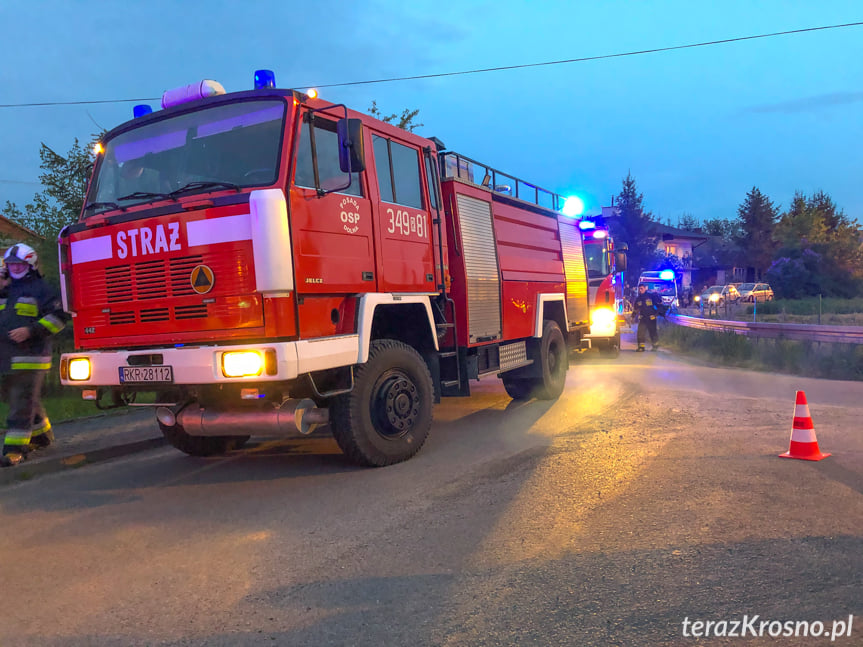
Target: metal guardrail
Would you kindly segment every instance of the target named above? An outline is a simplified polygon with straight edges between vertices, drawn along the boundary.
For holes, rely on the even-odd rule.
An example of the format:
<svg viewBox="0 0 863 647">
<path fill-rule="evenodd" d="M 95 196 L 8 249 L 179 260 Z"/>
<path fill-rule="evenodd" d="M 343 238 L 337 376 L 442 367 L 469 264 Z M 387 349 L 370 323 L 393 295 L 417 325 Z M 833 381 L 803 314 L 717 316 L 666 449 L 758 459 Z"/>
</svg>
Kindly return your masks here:
<svg viewBox="0 0 863 647">
<path fill-rule="evenodd" d="M 690 316 L 669 314 L 666 318 L 669 322 L 679 325 L 698 329 L 731 332 L 741 335 L 755 337 L 801 341 L 842 343 L 849 344 L 863 344 L 863 327 L 794 324 L 756 322 L 747 322 L 727 320 L 708 319 Z"/>
</svg>

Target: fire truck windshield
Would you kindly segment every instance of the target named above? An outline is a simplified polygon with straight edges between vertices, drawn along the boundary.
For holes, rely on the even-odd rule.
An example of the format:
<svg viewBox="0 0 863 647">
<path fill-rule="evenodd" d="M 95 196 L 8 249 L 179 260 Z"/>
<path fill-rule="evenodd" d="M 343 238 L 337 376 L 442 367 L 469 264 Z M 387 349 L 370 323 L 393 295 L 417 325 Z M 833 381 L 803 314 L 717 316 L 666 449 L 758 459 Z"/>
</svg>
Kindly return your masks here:
<svg viewBox="0 0 863 647">
<path fill-rule="evenodd" d="M 594 240 L 584 240 L 585 259 L 589 278 L 598 278 L 607 276 L 611 273 L 611 269 L 609 265 L 606 239 L 598 239 Z"/>
<path fill-rule="evenodd" d="M 104 142 L 104 157 L 97 166 L 85 209 L 85 217 L 111 209 L 156 200 L 222 189 L 272 185 L 277 179 L 286 104 L 281 99 L 269 99 L 224 104 L 149 123 L 121 133 Z"/>
</svg>

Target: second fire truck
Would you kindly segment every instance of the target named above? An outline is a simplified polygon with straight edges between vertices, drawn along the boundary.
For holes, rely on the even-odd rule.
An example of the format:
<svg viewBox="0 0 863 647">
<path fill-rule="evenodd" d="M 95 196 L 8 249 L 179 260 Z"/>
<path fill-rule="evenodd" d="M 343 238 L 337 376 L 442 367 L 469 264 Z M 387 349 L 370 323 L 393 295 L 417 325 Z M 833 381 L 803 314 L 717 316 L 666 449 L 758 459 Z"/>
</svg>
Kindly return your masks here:
<svg viewBox="0 0 863 647">
<path fill-rule="evenodd" d="M 616 247 L 608 228 L 601 218 L 584 218 L 579 221 L 578 225 L 583 235 L 589 286 L 591 315 L 591 328 L 588 336 L 592 347 L 598 348 L 601 355 L 615 357 L 619 353 L 621 338 L 620 328 L 625 322 L 623 285 L 623 273 L 626 269 L 626 244 Z"/>
<path fill-rule="evenodd" d="M 423 138 L 366 115 L 297 91 L 276 89 L 272 74 L 260 70 L 253 90 L 229 93 L 212 80 L 166 92 L 159 111 L 136 107 L 136 117 L 103 136 L 80 220 L 60 233 L 63 302 L 73 315 L 76 351 L 61 357 L 61 380 L 104 407 L 150 402 L 165 438 L 175 447 L 191 455 L 215 455 L 243 445 L 250 437 L 307 434 L 326 424 L 344 453 L 357 464 L 379 466 L 409 459 L 423 446 L 431 428 L 433 404 L 443 396 L 469 396 L 471 381 L 497 374 L 510 397 L 556 399 L 564 388 L 570 349 L 590 346 L 587 272 L 581 231 L 574 220 L 560 214 L 561 196 L 444 149 L 440 140 Z"/>
</svg>

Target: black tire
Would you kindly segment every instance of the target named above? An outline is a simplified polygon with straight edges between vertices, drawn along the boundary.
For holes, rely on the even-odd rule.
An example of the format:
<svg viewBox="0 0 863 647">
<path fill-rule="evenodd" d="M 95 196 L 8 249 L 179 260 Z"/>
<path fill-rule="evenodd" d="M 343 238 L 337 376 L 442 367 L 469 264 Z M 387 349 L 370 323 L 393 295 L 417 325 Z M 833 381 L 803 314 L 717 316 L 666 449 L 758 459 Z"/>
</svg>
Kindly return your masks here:
<svg viewBox="0 0 863 647">
<path fill-rule="evenodd" d="M 434 397 L 431 375 L 425 362 L 416 350 L 400 341 L 390 340 L 379 340 L 371 343 L 367 362 L 357 366 L 353 391 L 334 397 L 330 406 L 330 423 L 333 434 L 340 448 L 350 461 L 363 466 L 385 466 L 409 459 L 421 449 L 430 432 Z"/>
<path fill-rule="evenodd" d="M 505 372 L 501 377 L 506 392 L 513 400 L 527 400 L 531 398 L 534 385 L 533 381 L 528 379 L 516 377 Z"/>
<path fill-rule="evenodd" d="M 563 391 L 567 373 L 569 356 L 564 337 L 556 321 L 546 321 L 543 328 L 543 335 L 541 341 L 539 361 L 541 365 L 541 377 L 536 380 L 533 396 L 539 399 L 546 400 L 557 399 Z"/>
<path fill-rule="evenodd" d="M 599 347 L 599 355 L 605 358 L 614 358 L 618 357 L 620 349 L 620 333 L 618 332 L 616 336 L 605 345 Z"/>
<path fill-rule="evenodd" d="M 164 436 L 173 447 L 189 455 L 202 457 L 220 455 L 234 449 L 240 448 L 249 440 L 250 436 L 193 436 L 187 433 L 181 425 L 177 424 L 169 426 L 157 421 Z"/>
</svg>

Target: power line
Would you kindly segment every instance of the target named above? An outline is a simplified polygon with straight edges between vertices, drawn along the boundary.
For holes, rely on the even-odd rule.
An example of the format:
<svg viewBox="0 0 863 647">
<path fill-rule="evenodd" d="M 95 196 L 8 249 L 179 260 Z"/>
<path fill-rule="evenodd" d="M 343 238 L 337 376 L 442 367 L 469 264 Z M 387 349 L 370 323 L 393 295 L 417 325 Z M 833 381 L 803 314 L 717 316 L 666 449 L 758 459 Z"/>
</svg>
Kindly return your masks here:
<svg viewBox="0 0 863 647">
<path fill-rule="evenodd" d="M 694 48 L 787 35 L 857 26 L 862 26 L 863 22 L 849 23 L 784 31 L 689 44 L 610 54 L 584 57 L 556 61 L 496 67 L 454 72 L 432 74 L 349 82 L 325 85 L 307 85 L 303 87 L 325 88 L 409 80 L 414 80 L 499 71 L 600 60 Z"/>
<path fill-rule="evenodd" d="M 709 41 L 641 50 L 552 61 L 439 73 L 325 84 L 310 84 L 295 87 L 299 88 L 325 88 L 350 86 L 445 77 L 546 66 L 559 65 L 666 52 L 687 49 L 783 36 L 861 26 L 863 21 L 832 25 L 806 28 Z M 15 104 L 0 104 L 0 108 L 13 108 L 101 104 L 156 101 L 161 99 L 157 98 L 120 99 L 21 103 Z"/>
</svg>

